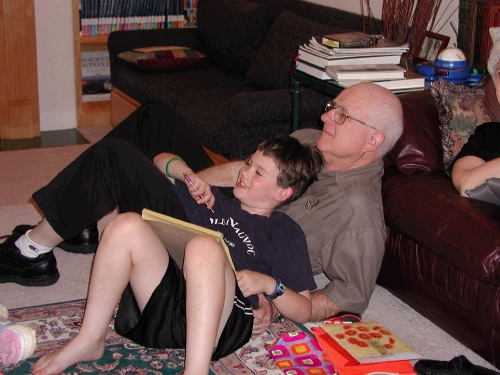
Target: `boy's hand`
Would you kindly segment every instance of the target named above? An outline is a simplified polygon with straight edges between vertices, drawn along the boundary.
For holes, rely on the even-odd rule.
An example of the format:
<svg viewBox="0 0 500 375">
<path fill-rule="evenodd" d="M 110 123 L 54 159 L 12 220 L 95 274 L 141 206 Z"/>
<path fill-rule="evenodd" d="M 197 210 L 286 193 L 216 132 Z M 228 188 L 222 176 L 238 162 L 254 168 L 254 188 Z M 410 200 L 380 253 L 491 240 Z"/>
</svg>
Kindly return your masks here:
<svg viewBox="0 0 500 375">
<path fill-rule="evenodd" d="M 203 204 L 207 203 L 207 208 L 211 209 L 215 201 L 215 198 L 212 193 L 210 184 L 209 184 L 193 172 L 187 174 L 191 182 L 191 183 L 184 177 L 184 182 L 187 186 L 188 190 L 192 196 L 198 204 Z"/>
<path fill-rule="evenodd" d="M 274 291 L 276 284 L 276 280 L 270 276 L 261 273 L 248 270 L 242 270 L 236 272 L 236 278 L 240 289 L 244 296 L 247 297 L 251 295 L 257 295 L 261 293 L 270 294 Z"/>
<path fill-rule="evenodd" d="M 271 303 L 263 294 L 259 294 L 259 308 L 253 310 L 254 316 L 253 328 L 252 332 L 252 336 L 256 337 L 254 336 L 264 333 L 267 329 L 270 326 L 273 314 L 273 311 Z"/>
</svg>

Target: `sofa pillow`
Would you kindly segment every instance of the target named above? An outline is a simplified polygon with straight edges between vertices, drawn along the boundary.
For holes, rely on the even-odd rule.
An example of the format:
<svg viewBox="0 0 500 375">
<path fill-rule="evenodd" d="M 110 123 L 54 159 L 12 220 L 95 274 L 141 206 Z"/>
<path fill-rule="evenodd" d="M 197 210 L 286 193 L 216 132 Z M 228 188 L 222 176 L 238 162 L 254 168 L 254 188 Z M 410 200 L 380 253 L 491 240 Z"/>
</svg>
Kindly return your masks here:
<svg viewBox="0 0 500 375">
<path fill-rule="evenodd" d="M 269 8 L 253 2 L 242 0 L 205 0 L 198 3 L 197 31 L 197 49 L 205 54 L 210 60 L 241 77 L 244 77 L 257 49 L 261 44 L 273 20 Z"/>
<path fill-rule="evenodd" d="M 401 172 L 407 175 L 411 175 L 422 172 L 443 171 L 441 139 L 441 135 L 439 127 L 440 124 L 436 107 L 435 101 L 429 90 L 423 90 L 404 94 L 398 96 L 403 107 L 403 112 L 404 118 L 403 122 L 404 128 L 403 133 L 392 149 L 387 155 L 387 159 Z"/>
<path fill-rule="evenodd" d="M 125 51 L 117 55 L 119 58 L 139 68 L 147 70 L 154 70 L 158 71 L 163 70 L 175 70 L 189 68 L 197 64 L 201 61 L 206 58 L 205 55 L 197 51 L 186 47 L 172 46 L 167 46 L 163 47 L 156 47 L 138 48 L 131 51 Z"/>
<path fill-rule="evenodd" d="M 486 77 L 485 92 L 485 102 L 486 110 L 492 122 L 500 122 L 500 105 L 497 98 L 496 93 L 496 89 L 492 79 L 489 75 Z"/>
<path fill-rule="evenodd" d="M 485 122 L 489 122 L 490 118 L 486 111 L 485 102 L 485 89 L 481 87 L 469 87 L 461 85 L 456 85 L 448 81 L 442 80 L 436 80 L 430 89 L 435 99 L 441 124 L 440 128 L 441 132 L 441 139 L 443 151 L 443 163 L 446 170 L 468 139 L 474 132 L 475 128 Z"/>
<path fill-rule="evenodd" d="M 292 67 L 300 45 L 309 41 L 312 36 L 346 31 L 337 27 L 318 23 L 296 15 L 289 11 L 283 11 L 276 19 L 273 23 L 264 41 L 258 51 L 247 73 L 246 82 L 248 85 L 260 90 L 273 89 L 281 89 L 290 87 L 290 71 Z"/>
</svg>

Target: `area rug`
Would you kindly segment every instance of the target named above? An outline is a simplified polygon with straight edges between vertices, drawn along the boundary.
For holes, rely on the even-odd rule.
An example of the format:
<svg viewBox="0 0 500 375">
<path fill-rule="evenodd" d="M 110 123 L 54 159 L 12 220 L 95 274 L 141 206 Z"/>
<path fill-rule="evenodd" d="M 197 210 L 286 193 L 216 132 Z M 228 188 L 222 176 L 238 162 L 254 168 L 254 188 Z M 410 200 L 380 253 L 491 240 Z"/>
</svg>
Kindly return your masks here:
<svg viewBox="0 0 500 375">
<path fill-rule="evenodd" d="M 106 337 L 106 350 L 104 356 L 99 360 L 79 363 L 67 369 L 63 374 L 74 374 L 78 373 L 93 374 L 165 374 L 169 375 L 182 374 L 184 366 L 184 350 L 167 349 L 163 350 L 144 348 L 120 336 L 113 331 L 113 319 L 110 323 Z M 0 367 L 0 373 L 11 375 L 31 374 L 33 366 L 40 357 L 56 350 L 62 346 L 77 334 L 82 319 L 85 306 L 85 299 L 67 302 L 24 308 L 9 311 L 9 321 L 25 324 L 34 328 L 37 333 L 37 348 L 33 356 L 27 360 L 13 365 Z M 281 324 L 277 323 L 272 325 L 266 333 L 250 340 L 250 342 L 235 353 L 211 364 L 210 375 L 279 375 L 283 374 L 276 366 L 264 347 L 270 344 L 286 332 L 300 331 L 306 328 L 297 326 L 292 322 L 287 320 Z"/>
</svg>

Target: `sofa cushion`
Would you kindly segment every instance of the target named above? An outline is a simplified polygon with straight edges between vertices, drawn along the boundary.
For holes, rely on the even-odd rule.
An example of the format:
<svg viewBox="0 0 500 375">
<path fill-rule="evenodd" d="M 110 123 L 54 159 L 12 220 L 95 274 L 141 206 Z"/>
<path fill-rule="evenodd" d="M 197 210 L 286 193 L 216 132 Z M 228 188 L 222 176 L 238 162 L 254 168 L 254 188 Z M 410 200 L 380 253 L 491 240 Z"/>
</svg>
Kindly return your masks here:
<svg viewBox="0 0 500 375">
<path fill-rule="evenodd" d="M 429 90 L 424 90 L 405 94 L 398 96 L 403 106 L 404 122 L 404 130 L 402 135 L 388 154 L 387 157 L 397 168 L 401 172 L 407 175 L 422 172 L 439 171 L 443 171 L 441 140 L 441 136 L 439 128 L 439 120 L 435 102 Z"/>
<path fill-rule="evenodd" d="M 300 45 L 309 41 L 312 36 L 346 31 L 336 26 L 327 25 L 318 23 L 296 15 L 288 11 L 283 11 L 276 19 L 273 23 L 264 41 L 258 51 L 248 71 L 246 78 L 247 84 L 255 88 L 263 90 L 288 88 L 290 85 L 290 72 L 292 67 Z"/>
<path fill-rule="evenodd" d="M 482 282 L 500 285 L 500 248 L 497 243 L 500 236 L 500 210 L 498 206 L 460 196 L 454 187 L 450 178 L 443 171 L 409 176 L 404 176 L 391 167 L 386 169 L 382 181 L 382 196 L 384 204 L 384 214 L 386 225 L 441 258 Z M 432 266 L 428 264 L 413 263 L 414 267 L 425 269 Z M 451 269 L 441 269 L 440 272 L 447 274 Z M 410 251 L 407 247 L 399 251 Z"/>
<path fill-rule="evenodd" d="M 202 61 L 207 56 L 197 51 L 187 47 L 175 46 L 166 46 L 162 47 L 155 47 L 139 48 L 129 51 L 125 51 L 117 55 L 119 58 L 141 69 L 158 71 L 167 70 L 178 70 L 192 67 Z"/>
<path fill-rule="evenodd" d="M 485 122 L 490 122 L 490 117 L 486 111 L 485 102 L 485 89 L 454 84 L 444 80 L 437 80 L 430 89 L 435 98 L 441 124 L 441 133 L 443 152 L 443 162 L 445 169 L 449 166 L 468 139 L 474 132 L 475 128 Z"/>
<path fill-rule="evenodd" d="M 239 76 L 244 77 L 257 49 L 261 45 L 268 30 L 273 20 L 268 7 L 253 2 L 241 0 L 205 0 L 199 2 L 198 9 L 197 32 L 197 49 L 206 54 L 209 59 Z"/>
</svg>

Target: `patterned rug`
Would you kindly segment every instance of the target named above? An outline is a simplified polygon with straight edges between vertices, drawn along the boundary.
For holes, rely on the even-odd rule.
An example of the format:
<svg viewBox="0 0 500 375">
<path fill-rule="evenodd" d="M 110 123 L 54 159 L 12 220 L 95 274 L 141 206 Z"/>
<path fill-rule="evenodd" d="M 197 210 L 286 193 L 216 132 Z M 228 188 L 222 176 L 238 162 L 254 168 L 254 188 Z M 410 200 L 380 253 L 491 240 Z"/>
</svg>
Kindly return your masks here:
<svg viewBox="0 0 500 375">
<path fill-rule="evenodd" d="M 99 360 L 79 363 L 67 369 L 63 374 L 74 374 L 78 373 L 95 374 L 165 374 L 169 375 L 182 374 L 184 365 L 184 350 L 167 349 L 163 350 L 144 348 L 116 334 L 113 329 L 113 321 L 111 321 L 106 337 L 106 350 L 104 356 Z M 56 350 L 62 346 L 77 334 L 82 319 L 85 306 L 85 300 L 67 302 L 31 307 L 9 311 L 9 320 L 13 322 L 21 322 L 34 328 L 37 332 L 37 348 L 33 356 L 27 360 L 13 365 L 0 367 L 0 373 L 11 375 L 31 374 L 33 365 L 40 357 Z M 266 333 L 254 339 L 236 352 L 216 362 L 212 362 L 210 375 L 279 375 L 283 374 L 276 366 L 264 347 L 270 344 L 287 332 L 303 330 L 287 319 L 283 324 L 276 323 L 271 326 Z"/>
</svg>

